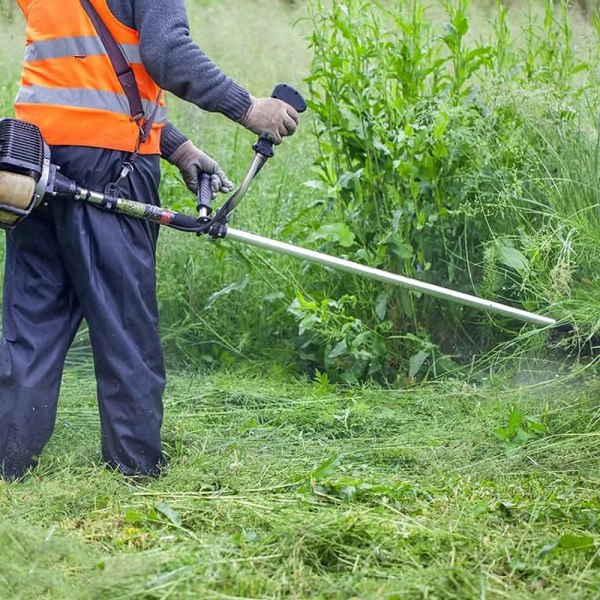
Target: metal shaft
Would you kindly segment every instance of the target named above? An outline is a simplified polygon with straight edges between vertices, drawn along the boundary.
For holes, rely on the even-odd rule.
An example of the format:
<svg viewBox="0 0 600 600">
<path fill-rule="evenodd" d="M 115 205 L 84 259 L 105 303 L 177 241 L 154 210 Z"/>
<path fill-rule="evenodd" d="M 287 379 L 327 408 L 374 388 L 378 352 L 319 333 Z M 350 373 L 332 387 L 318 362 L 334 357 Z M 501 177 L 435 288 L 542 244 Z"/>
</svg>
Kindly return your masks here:
<svg viewBox="0 0 600 600">
<path fill-rule="evenodd" d="M 296 257 L 344 271 L 358 274 L 366 277 L 455 302 L 464 305 L 481 309 L 485 311 L 503 315 L 541 326 L 549 326 L 557 324 L 556 320 L 506 305 L 431 284 L 343 259 L 337 258 L 329 255 L 231 228 L 227 229 L 227 238 L 253 246 Z"/>
<path fill-rule="evenodd" d="M 557 324 L 556 320 L 506 305 L 385 271 L 290 244 L 227 227 L 227 238 L 253 246 L 296 257 L 343 271 L 350 272 L 376 280 L 441 298 L 460 304 L 507 316 L 541 326 L 552 326 Z M 81 188 L 74 188 L 74 198 L 116 212 L 170 226 L 178 225 L 183 231 L 199 232 L 197 220 L 191 216 L 130 200 L 119 198 L 110 207 L 106 205 L 105 195 Z M 245 192 L 246 185 L 241 187 Z M 248 180 L 248 184 L 256 172 Z M 258 169 L 259 163 L 255 162 Z"/>
</svg>

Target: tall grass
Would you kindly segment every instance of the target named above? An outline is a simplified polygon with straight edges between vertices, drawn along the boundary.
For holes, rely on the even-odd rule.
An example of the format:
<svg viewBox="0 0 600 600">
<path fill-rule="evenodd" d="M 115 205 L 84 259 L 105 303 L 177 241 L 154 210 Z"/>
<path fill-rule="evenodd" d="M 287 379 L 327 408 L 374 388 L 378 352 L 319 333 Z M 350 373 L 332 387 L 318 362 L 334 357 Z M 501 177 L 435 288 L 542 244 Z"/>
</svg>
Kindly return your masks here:
<svg viewBox="0 0 600 600">
<path fill-rule="evenodd" d="M 285 312 L 293 296 L 288 287 L 302 289 L 302 265 L 288 259 L 272 258 L 261 253 L 225 242 L 217 244 L 164 230 L 159 253 L 158 276 L 163 338 L 172 362 L 184 360 L 206 365 L 277 356 L 283 362 L 294 363 L 295 354 L 287 339 L 295 330 L 292 317 Z M 310 58 L 303 36 L 306 29 L 305 10 L 301 4 L 261 1 L 229 5 L 211 2 L 189 3 L 192 35 L 223 70 L 256 95 L 269 95 L 276 82 L 285 81 L 305 91 L 302 80 L 308 73 Z M 273 237 L 289 235 L 290 224 L 302 218 L 310 202 L 309 190 L 303 187 L 315 155 L 309 117 L 305 117 L 296 136 L 277 148 L 276 154 L 254 183 L 232 220 L 232 226 Z M 170 97 L 171 117 L 193 140 L 218 160 L 233 181 L 240 182 L 253 156 L 254 136 L 221 116 L 202 113 L 196 108 Z M 165 166 L 161 196 L 165 204 L 193 212 L 196 201 L 186 193 L 176 172 Z M 264 28 L 264 22 L 280 23 L 278 27 Z M 219 28 L 206 27 L 206 23 L 219 23 Z M 223 31 L 237 32 L 223 37 Z"/>
</svg>

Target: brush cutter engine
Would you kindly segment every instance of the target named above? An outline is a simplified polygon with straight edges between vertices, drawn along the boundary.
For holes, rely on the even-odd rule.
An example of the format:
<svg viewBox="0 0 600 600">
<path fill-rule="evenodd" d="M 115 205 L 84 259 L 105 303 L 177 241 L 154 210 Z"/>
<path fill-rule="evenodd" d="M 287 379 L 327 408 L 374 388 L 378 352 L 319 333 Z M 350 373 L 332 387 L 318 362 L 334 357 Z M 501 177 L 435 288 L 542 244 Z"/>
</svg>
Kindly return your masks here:
<svg viewBox="0 0 600 600">
<path fill-rule="evenodd" d="M 0 228 L 10 230 L 30 214 L 32 210 L 40 204 L 48 189 L 49 182 L 57 169 L 50 164 L 50 150 L 37 126 L 23 121 L 3 117 L 0 121 Z"/>
</svg>

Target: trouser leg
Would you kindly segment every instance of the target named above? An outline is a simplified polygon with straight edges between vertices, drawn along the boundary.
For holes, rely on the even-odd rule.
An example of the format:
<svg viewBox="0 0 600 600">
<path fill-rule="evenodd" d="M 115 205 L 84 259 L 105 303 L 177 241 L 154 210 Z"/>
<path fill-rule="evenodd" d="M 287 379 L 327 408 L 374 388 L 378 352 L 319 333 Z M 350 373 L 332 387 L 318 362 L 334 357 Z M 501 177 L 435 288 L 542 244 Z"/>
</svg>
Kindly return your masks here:
<svg viewBox="0 0 600 600">
<path fill-rule="evenodd" d="M 65 270 L 51 220 L 45 211 L 36 211 L 6 236 L 6 252 L 3 309 L 3 328 L 0 346 L 0 475 L 8 479 L 20 478 L 28 467 L 32 466 L 46 444 L 54 428 L 56 408 L 65 356 L 81 319 L 81 312 Z"/>
<path fill-rule="evenodd" d="M 158 474 L 164 461 L 161 450 L 162 398 L 165 382 L 163 354 L 158 332 L 158 314 L 155 284 L 155 251 L 158 226 L 146 222 L 101 211 L 89 205 L 64 202 L 54 205 L 56 221 L 64 224 L 64 235 L 60 236 L 66 265 L 89 329 L 94 357 L 102 435 L 102 453 L 105 461 L 127 474 Z M 54 153 L 65 175 L 92 189 L 101 190 L 120 167 L 122 155 L 115 152 L 76 148 Z M 157 193 L 159 174 L 158 157 L 140 157 L 133 172 L 121 187 L 121 195 L 149 203 L 158 203 Z"/>
</svg>

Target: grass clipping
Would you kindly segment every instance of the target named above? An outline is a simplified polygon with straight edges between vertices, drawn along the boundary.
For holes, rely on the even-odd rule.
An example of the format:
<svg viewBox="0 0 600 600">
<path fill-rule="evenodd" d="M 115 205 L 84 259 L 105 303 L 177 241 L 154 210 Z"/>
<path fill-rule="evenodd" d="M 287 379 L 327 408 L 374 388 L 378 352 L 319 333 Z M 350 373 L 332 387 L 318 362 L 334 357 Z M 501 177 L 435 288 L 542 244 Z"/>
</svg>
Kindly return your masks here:
<svg viewBox="0 0 600 600">
<path fill-rule="evenodd" d="M 166 398 L 165 446 L 172 468 L 163 479 L 138 485 L 97 465 L 97 421 L 92 377 L 75 371 L 66 380 L 59 427 L 37 470 L 22 484 L 0 485 L 0 594 L 4 597 L 35 598 L 230 598 L 399 598 L 532 597 L 591 598 L 598 590 L 598 487 L 597 382 L 584 383 L 574 390 L 560 384 L 485 391 L 461 384 L 431 385 L 403 391 L 336 388 L 323 379 L 312 382 L 238 371 L 197 379 L 182 375 L 173 379 Z"/>
</svg>

